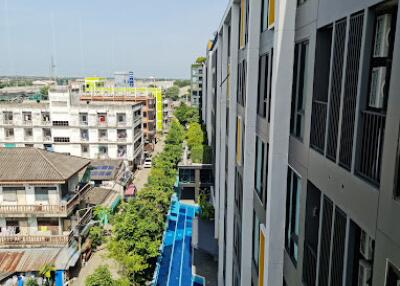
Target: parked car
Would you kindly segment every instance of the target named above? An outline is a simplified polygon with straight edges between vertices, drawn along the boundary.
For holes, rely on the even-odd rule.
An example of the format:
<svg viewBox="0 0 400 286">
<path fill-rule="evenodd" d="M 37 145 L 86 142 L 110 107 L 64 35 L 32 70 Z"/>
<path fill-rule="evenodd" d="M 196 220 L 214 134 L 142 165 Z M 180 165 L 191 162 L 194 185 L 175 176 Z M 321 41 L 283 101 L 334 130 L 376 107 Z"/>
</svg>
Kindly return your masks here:
<svg viewBox="0 0 400 286">
<path fill-rule="evenodd" d="M 146 158 L 144 161 L 143 167 L 146 168 L 151 168 L 152 166 L 152 160 L 149 156 L 149 158 Z"/>
</svg>

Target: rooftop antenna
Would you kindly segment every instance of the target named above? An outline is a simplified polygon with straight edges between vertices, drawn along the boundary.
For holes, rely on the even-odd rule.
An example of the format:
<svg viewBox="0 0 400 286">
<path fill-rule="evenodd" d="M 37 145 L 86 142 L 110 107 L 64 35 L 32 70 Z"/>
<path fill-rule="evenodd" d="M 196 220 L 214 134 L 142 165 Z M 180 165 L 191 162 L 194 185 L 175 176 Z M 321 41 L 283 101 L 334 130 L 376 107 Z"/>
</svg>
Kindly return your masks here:
<svg viewBox="0 0 400 286">
<path fill-rule="evenodd" d="M 51 58 L 49 70 L 50 74 L 50 79 L 54 81 L 56 80 L 55 75 L 55 70 L 56 66 L 54 61 L 54 57 L 52 55 Z"/>
</svg>

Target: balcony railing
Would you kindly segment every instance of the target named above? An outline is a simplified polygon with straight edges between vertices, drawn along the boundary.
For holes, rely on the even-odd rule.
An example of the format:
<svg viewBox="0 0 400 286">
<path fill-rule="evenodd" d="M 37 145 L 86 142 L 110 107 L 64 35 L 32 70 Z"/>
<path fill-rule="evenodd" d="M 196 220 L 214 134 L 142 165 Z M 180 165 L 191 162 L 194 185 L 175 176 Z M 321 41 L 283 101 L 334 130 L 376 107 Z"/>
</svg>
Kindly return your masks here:
<svg viewBox="0 0 400 286">
<path fill-rule="evenodd" d="M 380 180 L 382 151 L 385 126 L 385 114 L 366 110 L 361 112 L 362 120 L 362 126 L 359 159 L 357 169 L 357 173 L 362 177 L 374 184 L 379 185 Z"/>
<path fill-rule="evenodd" d="M 49 214 L 56 215 L 66 215 L 67 213 L 67 209 L 66 205 L 0 205 L 0 214 L 4 214 L 15 215 L 15 216 L 25 214 L 33 214 L 40 215 L 38 214 L 49 215 Z"/>
<path fill-rule="evenodd" d="M 17 234 L 13 235 L 0 235 L 0 247 L 57 247 L 64 246 L 68 244 L 71 238 L 71 233 L 64 235 L 21 235 Z"/>
<path fill-rule="evenodd" d="M 5 125 L 12 125 L 13 124 L 13 120 L 4 119 L 4 121 L 3 121 Z"/>
</svg>

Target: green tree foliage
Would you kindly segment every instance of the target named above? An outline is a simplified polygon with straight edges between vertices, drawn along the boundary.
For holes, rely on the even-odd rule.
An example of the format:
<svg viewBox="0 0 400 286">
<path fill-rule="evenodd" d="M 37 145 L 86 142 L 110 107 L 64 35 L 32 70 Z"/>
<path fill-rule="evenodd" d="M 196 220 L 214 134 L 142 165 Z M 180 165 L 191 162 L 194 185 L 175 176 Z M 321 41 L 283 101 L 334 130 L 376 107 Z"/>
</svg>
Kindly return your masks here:
<svg viewBox="0 0 400 286">
<path fill-rule="evenodd" d="M 197 58 L 196 61 L 197 64 L 203 64 L 206 60 L 207 59 L 203 56 L 201 56 Z"/>
<path fill-rule="evenodd" d="M 99 246 L 104 242 L 104 232 L 102 227 L 100 226 L 92 226 L 89 231 L 89 238 L 92 242 L 92 247 L 96 249 Z"/>
<path fill-rule="evenodd" d="M 24 281 L 24 286 L 39 286 L 39 285 L 36 279 L 34 278 L 29 278 Z"/>
<path fill-rule="evenodd" d="M 174 100 L 174 101 L 179 99 L 179 91 L 180 91 L 179 87 L 174 85 L 174 86 L 171 87 L 166 90 L 165 95 L 166 98 L 170 98 L 170 99 Z"/>
<path fill-rule="evenodd" d="M 200 145 L 202 145 L 204 141 L 204 137 L 201 125 L 198 123 L 191 123 L 188 128 L 188 129 L 186 133 L 186 137 L 187 145 L 188 145 L 190 149 L 195 146 Z"/>
<path fill-rule="evenodd" d="M 52 277 L 55 271 L 56 270 L 54 265 L 52 264 L 45 264 L 41 266 L 39 270 L 39 274 L 45 281 L 45 285 L 51 285 Z"/>
<path fill-rule="evenodd" d="M 126 279 L 117 283 L 122 286 L 129 285 L 143 285 L 152 278 L 157 258 L 159 255 L 159 250 L 165 225 L 165 216 L 168 210 L 173 189 L 176 177 L 176 167 L 182 155 L 182 145 L 185 135 L 184 129 L 176 119 L 171 124 L 170 130 L 166 139 L 166 144 L 163 151 L 153 158 L 153 165 L 147 183 L 144 188 L 140 190 L 134 199 L 122 205 L 119 212 L 114 216 L 111 239 L 108 244 L 108 249 L 111 257 L 118 261 L 122 267 L 124 276 L 129 280 L 128 285 Z"/>
<path fill-rule="evenodd" d="M 40 90 L 40 94 L 43 96 L 48 96 L 49 86 L 43 86 Z"/>
<path fill-rule="evenodd" d="M 180 88 L 188 86 L 192 83 L 191 82 L 190 80 L 175 80 L 174 83 L 174 85 L 179 87 Z"/>
<path fill-rule="evenodd" d="M 88 276 L 85 281 L 85 286 L 116 286 L 118 285 L 114 279 L 113 279 L 111 274 L 107 267 L 103 265 L 104 266 L 99 266 L 92 275 Z"/>
<path fill-rule="evenodd" d="M 192 123 L 196 122 L 196 124 L 199 120 L 199 111 L 198 109 L 194 107 L 190 107 L 183 102 L 181 102 L 180 106 L 178 106 L 175 110 L 175 116 L 181 124 L 185 126 L 188 123 Z"/>
</svg>

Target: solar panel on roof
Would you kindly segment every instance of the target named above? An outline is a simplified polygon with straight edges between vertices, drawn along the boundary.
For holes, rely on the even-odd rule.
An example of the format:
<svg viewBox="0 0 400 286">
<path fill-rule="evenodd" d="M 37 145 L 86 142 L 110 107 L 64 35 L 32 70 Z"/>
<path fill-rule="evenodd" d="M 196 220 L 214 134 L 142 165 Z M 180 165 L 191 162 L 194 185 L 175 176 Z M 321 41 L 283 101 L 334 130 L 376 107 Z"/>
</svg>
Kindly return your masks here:
<svg viewBox="0 0 400 286">
<path fill-rule="evenodd" d="M 112 172 L 110 171 L 109 171 L 105 173 L 105 176 L 111 176 Z"/>
<path fill-rule="evenodd" d="M 113 170 L 115 168 L 112 166 L 108 166 L 108 170 Z"/>
<path fill-rule="evenodd" d="M 108 166 L 101 166 L 102 171 L 103 170 L 107 170 L 108 168 Z"/>
<path fill-rule="evenodd" d="M 100 172 L 99 172 L 98 176 L 101 177 L 103 177 L 104 176 L 106 172 L 102 171 Z"/>
</svg>

